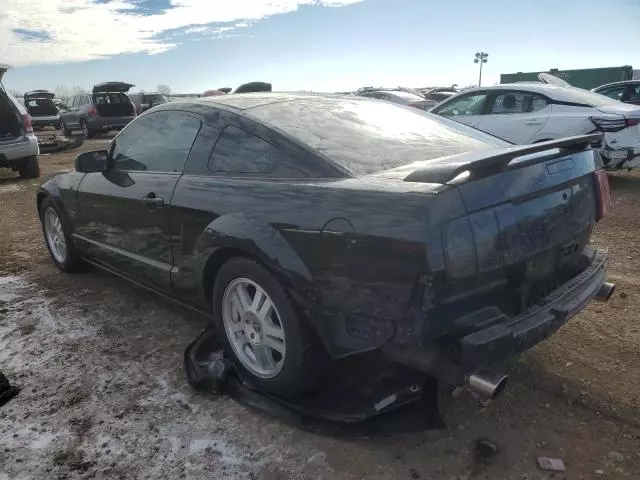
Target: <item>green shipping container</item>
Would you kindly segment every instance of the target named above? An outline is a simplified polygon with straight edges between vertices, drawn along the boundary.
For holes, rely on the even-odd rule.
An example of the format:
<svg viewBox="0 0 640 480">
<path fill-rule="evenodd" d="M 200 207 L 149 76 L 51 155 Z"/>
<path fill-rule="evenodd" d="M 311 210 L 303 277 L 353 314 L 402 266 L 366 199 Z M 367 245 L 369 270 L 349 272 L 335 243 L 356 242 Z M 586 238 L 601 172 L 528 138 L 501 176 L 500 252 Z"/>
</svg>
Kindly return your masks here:
<svg viewBox="0 0 640 480">
<path fill-rule="evenodd" d="M 623 66 L 619 67 L 612 67 L 587 69 L 565 70 L 552 69 L 547 72 L 564 80 L 573 86 L 587 89 L 591 89 L 609 83 L 618 81 L 631 80 L 633 77 L 633 70 L 632 66 Z M 509 74 L 501 74 L 501 83 L 512 83 L 524 81 L 538 81 L 538 74 L 543 72 L 520 72 Z"/>
</svg>

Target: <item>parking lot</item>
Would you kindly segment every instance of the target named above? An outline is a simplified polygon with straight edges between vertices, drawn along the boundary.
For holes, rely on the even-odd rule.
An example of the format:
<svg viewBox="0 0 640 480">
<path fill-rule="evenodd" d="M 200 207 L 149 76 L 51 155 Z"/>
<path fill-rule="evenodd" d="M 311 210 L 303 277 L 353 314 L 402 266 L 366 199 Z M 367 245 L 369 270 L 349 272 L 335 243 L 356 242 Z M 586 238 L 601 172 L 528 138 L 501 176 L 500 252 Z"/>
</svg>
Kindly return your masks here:
<svg viewBox="0 0 640 480">
<path fill-rule="evenodd" d="M 97 271 L 65 276 L 54 267 L 44 245 L 34 205 L 36 187 L 50 175 L 71 169 L 76 153 L 101 148 L 107 137 L 86 141 L 78 151 L 40 156 L 41 179 L 24 181 L 3 170 L 0 174 L 0 209 L 3 223 L 0 234 L 0 367 L 23 391 L 0 410 L 0 480 L 28 478 L 219 478 L 286 479 L 290 478 L 359 479 L 453 479 L 624 478 L 640 478 L 640 324 L 637 313 L 640 309 L 640 171 L 610 174 L 614 208 L 596 228 L 592 241 L 610 249 L 609 277 L 618 284 L 615 295 L 608 304 L 593 304 L 550 339 L 509 366 L 510 386 L 492 404 L 480 405 L 465 393 L 447 401 L 442 410 L 449 428 L 417 434 L 356 439 L 327 437 L 308 433 L 244 408 L 224 396 L 219 398 L 194 393 L 186 383 L 182 368 L 184 348 L 206 324 L 206 320 L 137 289 L 115 277 Z M 545 473 L 535 464 L 538 456 L 561 458 L 566 466 L 566 474 Z M 499 450 L 484 461 L 473 453 L 478 438 L 488 438 Z"/>
</svg>

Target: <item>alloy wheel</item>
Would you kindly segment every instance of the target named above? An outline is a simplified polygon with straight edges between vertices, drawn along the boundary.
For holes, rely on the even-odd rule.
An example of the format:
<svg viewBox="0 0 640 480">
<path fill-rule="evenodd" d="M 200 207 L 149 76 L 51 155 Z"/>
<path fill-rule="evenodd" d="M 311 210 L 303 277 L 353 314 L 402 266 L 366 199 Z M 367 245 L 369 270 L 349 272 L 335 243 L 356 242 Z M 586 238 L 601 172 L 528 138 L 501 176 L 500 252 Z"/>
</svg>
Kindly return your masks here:
<svg viewBox="0 0 640 480">
<path fill-rule="evenodd" d="M 60 263 L 64 263 L 67 256 L 67 247 L 62 224 L 58 215 L 52 207 L 48 207 L 45 211 L 44 216 L 44 225 L 46 238 L 51 252 L 55 259 Z"/>
<path fill-rule="evenodd" d="M 249 372 L 260 378 L 274 378 L 281 370 L 285 360 L 286 344 L 285 331 L 276 307 L 267 292 L 255 282 L 246 278 L 237 278 L 228 284 L 222 297 L 222 318 L 226 334 L 234 353 L 238 359 Z"/>
</svg>

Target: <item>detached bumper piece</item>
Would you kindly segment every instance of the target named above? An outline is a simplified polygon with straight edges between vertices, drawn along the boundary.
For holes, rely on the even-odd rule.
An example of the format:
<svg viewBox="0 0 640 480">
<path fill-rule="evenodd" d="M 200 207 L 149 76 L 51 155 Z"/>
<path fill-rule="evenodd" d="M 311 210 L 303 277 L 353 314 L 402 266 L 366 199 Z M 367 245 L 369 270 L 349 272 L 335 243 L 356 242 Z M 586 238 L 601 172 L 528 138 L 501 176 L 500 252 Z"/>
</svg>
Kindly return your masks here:
<svg viewBox="0 0 640 480">
<path fill-rule="evenodd" d="M 378 433 L 399 433 L 414 432 L 444 427 L 438 413 L 437 404 L 436 382 L 425 375 L 397 364 L 388 362 L 379 352 L 372 352 L 337 361 L 331 371 L 317 383 L 313 389 L 289 398 L 280 398 L 257 388 L 244 378 L 231 359 L 225 356 L 214 328 L 208 327 L 185 350 L 184 358 L 187 380 L 194 389 L 203 392 L 228 395 L 243 405 L 279 418 L 286 423 L 319 433 L 333 435 L 360 436 Z"/>
<path fill-rule="evenodd" d="M 19 388 L 15 387 L 16 386 L 11 386 L 7 378 L 0 372 L 0 406 L 3 406 L 5 404 L 19 393 Z"/>
<path fill-rule="evenodd" d="M 449 344 L 445 347 L 440 345 L 421 347 L 386 344 L 382 349 L 389 358 L 433 376 L 446 383 L 453 385 L 470 384 L 469 379 L 478 373 L 481 378 L 492 378 L 491 366 L 527 350 L 550 336 L 582 309 L 593 299 L 603 301 L 607 301 L 616 286 L 605 282 L 607 250 L 597 250 L 589 266 L 578 275 L 556 289 L 522 314 L 508 320 L 482 328 L 459 338 L 454 345 Z"/>
</svg>

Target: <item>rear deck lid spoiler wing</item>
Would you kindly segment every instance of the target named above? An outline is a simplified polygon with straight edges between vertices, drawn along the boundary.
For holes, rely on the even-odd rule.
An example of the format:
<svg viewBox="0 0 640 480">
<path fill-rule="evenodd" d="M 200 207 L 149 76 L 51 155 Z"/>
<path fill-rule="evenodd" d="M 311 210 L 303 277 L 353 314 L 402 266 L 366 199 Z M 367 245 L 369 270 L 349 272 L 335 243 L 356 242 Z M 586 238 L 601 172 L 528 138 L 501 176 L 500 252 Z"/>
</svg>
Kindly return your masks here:
<svg viewBox="0 0 640 480">
<path fill-rule="evenodd" d="M 569 154 L 578 152 L 599 144 L 603 138 L 601 133 L 570 137 L 528 145 L 503 148 L 482 150 L 431 162 L 426 166 L 414 171 L 403 179 L 407 182 L 446 184 L 467 171 L 473 180 L 496 174 L 506 169 L 511 161 L 517 158 L 550 150 L 559 149 Z M 542 160 L 534 159 L 530 162 L 519 163 L 518 166 L 525 166 Z"/>
</svg>

